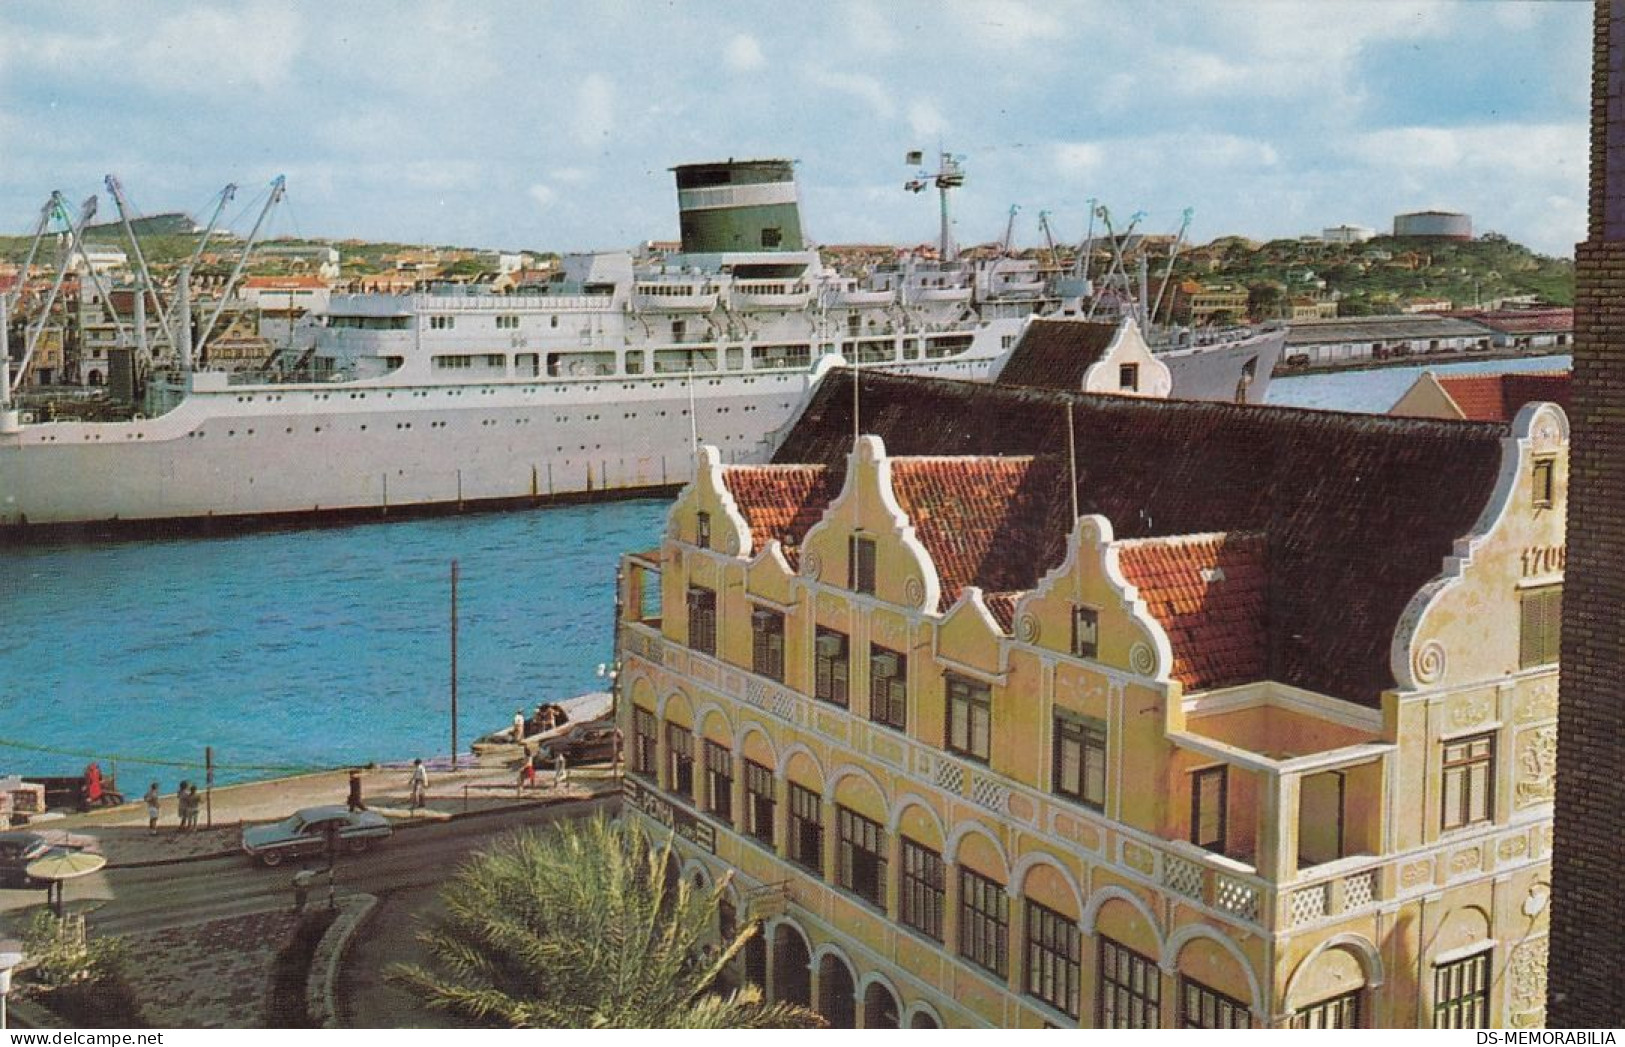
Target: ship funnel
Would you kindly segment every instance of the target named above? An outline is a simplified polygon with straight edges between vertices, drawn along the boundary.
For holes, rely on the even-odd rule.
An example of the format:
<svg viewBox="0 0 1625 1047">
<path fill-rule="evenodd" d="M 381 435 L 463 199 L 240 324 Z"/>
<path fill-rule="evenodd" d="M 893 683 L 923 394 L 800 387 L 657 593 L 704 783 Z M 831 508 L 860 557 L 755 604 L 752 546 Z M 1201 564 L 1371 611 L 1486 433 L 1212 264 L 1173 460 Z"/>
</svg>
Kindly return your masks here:
<svg viewBox="0 0 1625 1047">
<path fill-rule="evenodd" d="M 683 165 L 674 168 L 678 193 L 682 252 L 687 253 L 712 253 L 753 251 L 799 251 L 804 248 L 792 161 L 781 159 Z"/>
</svg>

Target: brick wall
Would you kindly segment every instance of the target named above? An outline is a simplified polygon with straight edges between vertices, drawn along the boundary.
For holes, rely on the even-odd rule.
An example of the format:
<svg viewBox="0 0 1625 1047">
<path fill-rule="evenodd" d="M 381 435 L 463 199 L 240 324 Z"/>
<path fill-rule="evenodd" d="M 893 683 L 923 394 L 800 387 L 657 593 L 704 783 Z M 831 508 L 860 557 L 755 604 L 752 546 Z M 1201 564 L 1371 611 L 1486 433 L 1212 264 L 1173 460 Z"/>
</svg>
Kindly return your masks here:
<svg viewBox="0 0 1625 1047">
<path fill-rule="evenodd" d="M 1577 248 L 1576 333 L 1571 408 L 1572 438 L 1562 656 L 1561 701 L 1547 1020 L 1551 1027 L 1617 1027 L 1625 1024 L 1625 840 L 1625 592 L 1625 0 L 1597 0 L 1594 38 L 1589 240 Z"/>
</svg>

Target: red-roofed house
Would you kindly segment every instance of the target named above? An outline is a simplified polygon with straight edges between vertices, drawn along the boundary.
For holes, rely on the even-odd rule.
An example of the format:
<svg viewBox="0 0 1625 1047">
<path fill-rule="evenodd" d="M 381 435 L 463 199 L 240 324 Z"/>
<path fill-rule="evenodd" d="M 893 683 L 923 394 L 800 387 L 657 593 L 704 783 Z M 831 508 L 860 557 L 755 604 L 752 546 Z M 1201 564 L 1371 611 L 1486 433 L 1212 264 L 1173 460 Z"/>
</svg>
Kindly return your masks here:
<svg viewBox="0 0 1625 1047">
<path fill-rule="evenodd" d="M 825 376 L 772 466 L 727 466 L 710 446 L 672 508 L 661 548 L 623 560 L 618 721 L 628 743 L 627 815 L 673 837 L 682 877 L 722 887 L 732 922 L 760 924 L 734 974 L 824 1013 L 835 1027 L 1378 1027 L 1539 1024 L 1544 1001 L 1534 977 L 1544 943 L 1568 446 L 1566 416 L 1552 404 L 1526 404 L 1511 421 L 1456 422 L 1155 400 L 840 372 Z M 851 381 L 861 381 L 864 418 L 881 434 L 851 438 Z"/>
<path fill-rule="evenodd" d="M 1490 374 L 1437 374 L 1428 370 L 1422 374 L 1398 402 L 1390 409 L 1389 414 L 1399 416 L 1510 422 L 1524 405 L 1531 402 L 1552 402 L 1566 409 L 1569 405 L 1570 371 L 1534 372 L 1506 372 Z"/>
</svg>

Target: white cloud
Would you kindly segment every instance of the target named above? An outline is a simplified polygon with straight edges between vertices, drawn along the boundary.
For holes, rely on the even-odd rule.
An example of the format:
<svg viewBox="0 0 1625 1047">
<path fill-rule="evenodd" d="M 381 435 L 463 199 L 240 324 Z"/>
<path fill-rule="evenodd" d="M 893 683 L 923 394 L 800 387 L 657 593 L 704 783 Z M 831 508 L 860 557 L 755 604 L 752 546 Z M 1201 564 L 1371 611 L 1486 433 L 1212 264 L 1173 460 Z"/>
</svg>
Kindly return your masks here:
<svg viewBox="0 0 1625 1047">
<path fill-rule="evenodd" d="M 616 102 L 614 84 L 600 73 L 591 73 L 582 81 L 577 91 L 575 112 L 572 120 L 574 137 L 581 144 L 587 146 L 599 145 L 609 137 L 614 127 Z"/>
<path fill-rule="evenodd" d="M 934 103 L 928 100 L 920 99 L 909 104 L 907 115 L 911 130 L 918 138 L 929 138 L 941 135 L 948 129 L 949 123 Z"/>
<path fill-rule="evenodd" d="M 267 91 L 283 85 L 303 44 L 304 26 L 298 11 L 272 5 L 256 5 L 233 11 L 202 8 L 145 24 L 123 59 L 130 71 L 145 85 L 156 89 L 214 93 L 229 85 Z"/>
<path fill-rule="evenodd" d="M 879 79 L 868 75 L 838 72 L 826 70 L 821 67 L 809 67 L 806 74 L 807 78 L 814 86 L 859 100 L 867 106 L 875 117 L 889 119 L 896 114 L 896 104 L 884 85 Z"/>
<path fill-rule="evenodd" d="M 757 70 L 765 66 L 766 61 L 759 43 L 755 37 L 747 34 L 737 34 L 729 40 L 724 49 L 724 61 L 729 68 L 737 72 L 745 72 Z"/>
<path fill-rule="evenodd" d="M 558 195 L 556 191 L 544 183 L 537 183 L 530 186 L 527 191 L 531 199 L 542 209 L 547 209 L 555 203 Z"/>
<path fill-rule="evenodd" d="M 1101 146 L 1094 143 L 1060 143 L 1055 148 L 1055 167 L 1062 177 L 1070 179 L 1085 179 L 1094 177 L 1103 165 L 1105 154 Z"/>
<path fill-rule="evenodd" d="M 573 167 L 556 168 L 549 173 L 549 177 L 554 181 L 569 184 L 581 184 L 585 182 L 591 177 L 589 172 L 583 168 Z"/>
<path fill-rule="evenodd" d="M 898 49 L 897 35 L 886 15 L 886 8 L 861 0 L 843 6 L 839 20 L 846 30 L 846 44 L 862 53 L 870 55 L 885 55 L 893 53 Z"/>
<path fill-rule="evenodd" d="M 1065 24 L 1059 16 L 1056 5 L 1033 3 L 1028 0 L 950 0 L 945 11 L 960 24 L 961 32 L 981 45 L 1000 51 L 1021 51 L 1041 42 L 1059 39 L 1065 34 Z"/>
</svg>

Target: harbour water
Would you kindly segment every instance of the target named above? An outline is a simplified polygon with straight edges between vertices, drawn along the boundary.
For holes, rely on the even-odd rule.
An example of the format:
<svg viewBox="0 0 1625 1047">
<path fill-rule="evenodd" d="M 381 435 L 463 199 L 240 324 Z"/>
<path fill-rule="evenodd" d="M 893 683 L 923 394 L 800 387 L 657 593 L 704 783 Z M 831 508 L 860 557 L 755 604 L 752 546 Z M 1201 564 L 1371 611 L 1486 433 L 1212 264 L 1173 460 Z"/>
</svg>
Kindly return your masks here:
<svg viewBox="0 0 1625 1047">
<path fill-rule="evenodd" d="M 179 779 L 200 779 L 205 746 L 214 747 L 218 783 L 450 751 L 449 562 L 460 561 L 458 687 L 461 743 L 508 723 L 515 709 L 607 686 L 594 669 L 610 659 L 614 576 L 619 554 L 656 545 L 667 507 L 663 501 L 644 500 L 515 512 L 201 539 L 41 546 L 6 550 L 0 570 L 0 773 L 75 774 L 92 758 L 118 769 L 121 787 L 138 792 L 153 778 L 171 791 Z M 1346 410 L 1385 411 L 1426 367 L 1422 366 L 1276 379 L 1269 392 L 1271 403 Z M 1435 371 L 1567 368 L 1568 356 L 1436 366 Z"/>
</svg>

